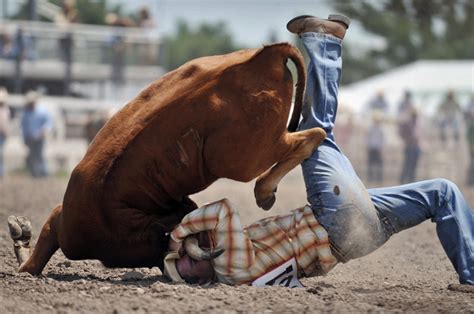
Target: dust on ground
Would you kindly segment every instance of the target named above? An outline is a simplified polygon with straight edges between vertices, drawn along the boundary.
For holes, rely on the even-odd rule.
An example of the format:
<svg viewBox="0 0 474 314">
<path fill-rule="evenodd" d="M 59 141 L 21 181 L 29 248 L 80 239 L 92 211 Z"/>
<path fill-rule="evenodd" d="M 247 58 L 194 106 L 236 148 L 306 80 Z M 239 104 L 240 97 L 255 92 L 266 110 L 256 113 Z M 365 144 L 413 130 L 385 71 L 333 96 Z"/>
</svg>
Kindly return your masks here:
<svg viewBox="0 0 474 314">
<path fill-rule="evenodd" d="M 34 243 L 41 227 L 53 207 L 61 201 L 68 180 L 64 178 L 54 178 L 33 180 L 25 177 L 11 176 L 0 182 L 0 268 L 0 309 L 1 313 L 48 312 L 77 312 L 126 313 L 201 311 L 214 312 L 325 312 L 331 311 L 342 312 L 455 312 L 474 313 L 474 294 L 452 291 L 446 288 L 451 283 L 457 283 L 457 277 L 437 238 L 434 224 L 428 222 L 392 237 L 387 244 L 369 256 L 338 265 L 328 276 L 311 278 L 302 280 L 306 288 L 255 288 L 247 286 L 234 287 L 218 284 L 203 287 L 169 283 L 162 277 L 158 268 L 120 269 L 107 269 L 97 261 L 68 261 L 59 250 L 49 262 L 40 277 L 17 273 L 17 264 L 7 229 L 7 217 L 12 214 L 29 216 L 34 228 Z M 205 191 L 192 197 L 199 205 L 225 197 L 229 198 L 239 209 L 243 221 L 247 224 L 264 216 L 280 214 L 305 204 L 305 191 L 299 168 L 285 178 L 278 188 L 277 202 L 271 211 L 265 213 L 256 206 L 253 197 L 253 183 L 244 184 L 225 180 L 220 180 Z M 474 190 L 462 190 L 470 199 L 471 207 L 474 202 Z"/>
</svg>

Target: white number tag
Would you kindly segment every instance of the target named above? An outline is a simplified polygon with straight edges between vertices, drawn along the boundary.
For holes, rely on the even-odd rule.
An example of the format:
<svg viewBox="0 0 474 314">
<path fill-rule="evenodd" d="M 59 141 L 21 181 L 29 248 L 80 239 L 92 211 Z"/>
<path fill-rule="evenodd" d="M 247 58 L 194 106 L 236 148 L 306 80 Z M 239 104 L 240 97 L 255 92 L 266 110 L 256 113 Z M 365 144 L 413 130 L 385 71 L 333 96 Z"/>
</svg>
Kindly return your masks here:
<svg viewBox="0 0 474 314">
<path fill-rule="evenodd" d="M 275 286 L 283 286 L 291 288 L 298 287 L 304 287 L 300 282 L 297 277 L 297 266 L 295 258 L 293 258 L 284 263 L 278 267 L 256 279 L 251 285 L 256 287 Z"/>
</svg>

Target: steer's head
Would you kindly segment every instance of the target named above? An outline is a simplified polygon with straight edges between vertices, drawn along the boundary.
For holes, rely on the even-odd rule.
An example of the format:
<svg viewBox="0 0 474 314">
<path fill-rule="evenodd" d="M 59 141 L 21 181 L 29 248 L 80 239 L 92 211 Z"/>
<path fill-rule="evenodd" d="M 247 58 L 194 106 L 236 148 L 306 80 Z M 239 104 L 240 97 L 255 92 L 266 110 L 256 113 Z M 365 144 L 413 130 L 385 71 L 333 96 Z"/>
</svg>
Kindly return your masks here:
<svg viewBox="0 0 474 314">
<path fill-rule="evenodd" d="M 164 274 L 174 282 L 185 282 L 193 284 L 204 284 L 211 281 L 215 275 L 213 265 L 211 261 L 223 253 L 225 249 L 212 250 L 200 248 L 197 238 L 190 236 L 185 239 L 183 249 L 178 252 L 172 252 L 168 253 L 164 260 Z"/>
</svg>

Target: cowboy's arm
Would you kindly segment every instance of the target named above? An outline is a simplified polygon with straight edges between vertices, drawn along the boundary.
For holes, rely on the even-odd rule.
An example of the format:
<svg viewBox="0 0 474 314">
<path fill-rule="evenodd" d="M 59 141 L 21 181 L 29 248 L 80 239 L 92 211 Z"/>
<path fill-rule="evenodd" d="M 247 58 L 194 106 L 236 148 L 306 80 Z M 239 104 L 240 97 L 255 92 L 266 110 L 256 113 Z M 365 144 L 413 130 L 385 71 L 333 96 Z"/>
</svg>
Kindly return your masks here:
<svg viewBox="0 0 474 314">
<path fill-rule="evenodd" d="M 243 282 L 248 276 L 251 267 L 255 262 L 255 254 L 251 239 L 247 234 L 241 223 L 239 214 L 231 205 L 227 200 L 224 205 L 226 208 L 226 219 L 220 220 L 216 228 L 216 232 L 212 233 L 214 248 L 225 248 L 225 252 L 213 260 L 213 265 L 219 281 L 231 284 L 238 284 Z"/>
<path fill-rule="evenodd" d="M 179 243 L 183 241 L 187 236 L 204 231 L 212 231 L 227 221 L 229 212 L 227 204 L 227 200 L 223 199 L 223 200 L 208 204 L 191 212 L 182 219 L 181 223 L 177 225 L 171 233 L 170 236 L 173 241 Z"/>
</svg>

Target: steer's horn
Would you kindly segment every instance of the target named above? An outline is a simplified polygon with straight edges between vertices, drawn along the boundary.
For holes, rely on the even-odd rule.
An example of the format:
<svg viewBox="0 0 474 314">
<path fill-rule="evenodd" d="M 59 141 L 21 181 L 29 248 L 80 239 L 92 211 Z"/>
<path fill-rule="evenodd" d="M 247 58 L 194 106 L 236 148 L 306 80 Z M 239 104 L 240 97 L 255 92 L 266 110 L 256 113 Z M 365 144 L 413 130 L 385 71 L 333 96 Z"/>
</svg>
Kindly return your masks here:
<svg viewBox="0 0 474 314">
<path fill-rule="evenodd" d="M 188 236 L 184 241 L 184 248 L 187 254 L 192 258 L 196 260 L 211 260 L 221 255 L 225 250 L 225 249 L 210 250 L 208 249 L 205 250 L 199 247 L 198 240 L 195 236 Z"/>
</svg>

